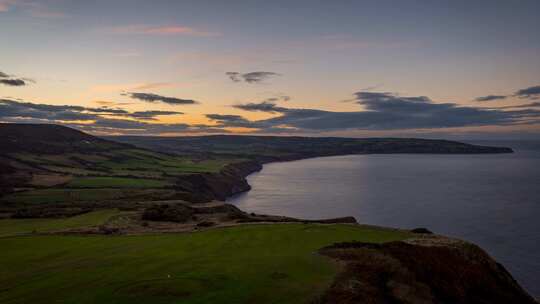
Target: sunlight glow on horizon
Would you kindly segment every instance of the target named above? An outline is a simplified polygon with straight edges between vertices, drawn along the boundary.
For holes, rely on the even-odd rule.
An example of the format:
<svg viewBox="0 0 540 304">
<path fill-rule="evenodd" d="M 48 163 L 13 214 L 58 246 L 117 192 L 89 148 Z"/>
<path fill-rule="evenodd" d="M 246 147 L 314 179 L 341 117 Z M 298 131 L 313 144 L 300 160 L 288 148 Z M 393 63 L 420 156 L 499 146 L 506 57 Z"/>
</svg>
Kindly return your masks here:
<svg viewBox="0 0 540 304">
<path fill-rule="evenodd" d="M 67 3 L 46 0 L 33 7 L 18 1 L 0 1 L 0 40 L 9 42 L 0 49 L 0 72 L 26 80 L 27 86 L 0 85 L 0 98 L 55 106 L 74 105 L 88 107 L 122 109 L 128 112 L 155 111 L 182 112 L 182 114 L 156 116 L 151 120 L 129 119 L 151 124 L 177 124 L 218 126 L 207 114 L 235 115 L 253 123 L 280 117 L 283 113 L 259 111 L 245 111 L 231 106 L 268 101 L 286 109 L 311 111 L 352 112 L 367 111 L 358 102 L 348 102 L 358 91 L 390 93 L 400 96 L 427 96 L 436 104 L 450 103 L 460 106 L 483 109 L 519 105 L 534 101 L 510 96 L 519 90 L 540 85 L 540 20 L 528 18 L 539 2 L 530 1 L 512 11 L 506 10 L 509 4 L 501 3 L 486 8 L 479 3 L 438 5 L 427 1 L 421 4 L 371 4 L 367 1 L 343 6 L 328 3 L 312 4 L 310 15 L 301 19 L 306 4 L 302 1 L 283 7 L 277 4 L 263 3 L 245 7 L 238 2 L 208 4 L 191 1 L 151 5 L 142 1 L 125 2 Z M 430 131 L 452 134 L 480 128 L 482 132 L 538 132 L 539 118 L 532 107 L 527 115 L 533 121 L 527 125 L 467 125 L 462 127 L 444 126 L 444 122 Z M 411 134 L 415 128 L 381 129 L 375 127 L 358 129 L 299 130 L 301 134 L 313 136 L 328 134 L 355 136 L 359 134 Z M 176 104 L 157 101 L 147 102 L 123 96 L 127 92 L 138 92 L 195 101 L 199 104 Z M 222 128 L 226 132 L 245 134 L 258 129 L 243 127 L 240 121 Z M 240 75 L 261 72 L 260 79 L 228 79 L 230 71 Z M 486 102 L 473 101 L 479 96 L 502 95 L 510 97 Z M 380 10 L 393 17 L 386 23 L 376 18 Z M 284 134 L 296 128 L 276 121 Z M 298 125 L 309 125 L 312 118 L 299 117 Z M 498 12 L 505 24 L 492 19 L 493 12 Z M 129 118 L 111 115 L 116 119 Z M 280 15 L 280 23 L 273 18 Z"/>
</svg>

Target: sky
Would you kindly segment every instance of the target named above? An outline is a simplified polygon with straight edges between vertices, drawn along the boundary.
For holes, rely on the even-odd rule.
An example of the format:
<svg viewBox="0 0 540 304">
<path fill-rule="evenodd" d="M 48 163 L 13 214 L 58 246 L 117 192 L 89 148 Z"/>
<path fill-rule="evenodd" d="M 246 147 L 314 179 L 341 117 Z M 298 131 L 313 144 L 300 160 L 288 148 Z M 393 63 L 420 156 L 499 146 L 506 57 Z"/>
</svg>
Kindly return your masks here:
<svg viewBox="0 0 540 304">
<path fill-rule="evenodd" d="M 405 137 L 501 139 L 540 139 L 540 1 L 460 1 L 412 1 L 302 1 L 138 1 L 0 0 L 0 122 L 59 123 L 98 135 L 193 135 L 226 133 L 243 134 L 365 137 L 390 136 Z"/>
</svg>

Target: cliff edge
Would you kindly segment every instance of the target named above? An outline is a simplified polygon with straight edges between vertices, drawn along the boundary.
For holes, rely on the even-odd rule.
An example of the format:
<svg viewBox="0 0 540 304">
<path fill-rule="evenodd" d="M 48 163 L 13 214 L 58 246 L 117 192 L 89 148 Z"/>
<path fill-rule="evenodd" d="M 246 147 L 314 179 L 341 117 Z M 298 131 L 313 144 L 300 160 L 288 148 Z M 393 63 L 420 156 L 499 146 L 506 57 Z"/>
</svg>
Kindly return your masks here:
<svg viewBox="0 0 540 304">
<path fill-rule="evenodd" d="M 498 263 L 478 246 L 459 240 L 438 236 L 428 236 L 401 241 L 379 244 L 355 242 L 337 243 L 319 250 L 321 254 L 328 256 L 344 263 L 343 271 L 339 274 L 329 289 L 314 303 L 435 303 L 451 303 L 455 304 L 476 303 L 495 304 L 512 303 L 533 304 L 538 303 L 523 290 L 502 265 Z"/>
</svg>

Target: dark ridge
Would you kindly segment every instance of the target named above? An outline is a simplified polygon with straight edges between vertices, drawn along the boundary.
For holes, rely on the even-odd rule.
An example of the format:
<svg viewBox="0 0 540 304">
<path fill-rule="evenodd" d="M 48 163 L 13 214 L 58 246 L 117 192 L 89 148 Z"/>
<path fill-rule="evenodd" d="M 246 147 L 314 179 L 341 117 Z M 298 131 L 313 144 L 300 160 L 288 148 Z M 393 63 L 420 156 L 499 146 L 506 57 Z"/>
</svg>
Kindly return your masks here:
<svg viewBox="0 0 540 304">
<path fill-rule="evenodd" d="M 379 154 L 402 153 L 470 154 L 491 153 L 512 153 L 512 148 L 481 146 L 453 141 L 406 138 L 362 138 L 312 137 L 286 137 L 264 136 L 226 135 L 212 135 L 208 136 L 164 137 L 127 136 L 107 137 L 117 141 L 131 144 L 155 150 L 181 154 L 204 154 L 209 155 L 214 154 L 240 156 L 265 161 L 287 160 L 320 156 L 326 156 L 352 154 Z"/>
<path fill-rule="evenodd" d="M 2 123 L 0 126 L 0 137 L 2 140 L 0 147 L 0 153 L 19 153 L 24 152 L 28 153 L 51 154 L 57 154 L 75 152 L 79 152 L 83 153 L 88 152 L 102 151 L 131 148 L 131 145 L 119 143 L 93 136 L 71 128 L 59 125 L 49 124 L 12 124 Z"/>
</svg>

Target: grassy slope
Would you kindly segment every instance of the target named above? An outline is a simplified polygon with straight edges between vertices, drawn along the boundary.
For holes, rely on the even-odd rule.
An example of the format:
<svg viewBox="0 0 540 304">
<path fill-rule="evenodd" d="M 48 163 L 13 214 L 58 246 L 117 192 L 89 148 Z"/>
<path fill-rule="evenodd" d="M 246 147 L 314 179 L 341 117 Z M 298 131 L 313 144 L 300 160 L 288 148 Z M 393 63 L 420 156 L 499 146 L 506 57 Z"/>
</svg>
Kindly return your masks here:
<svg viewBox="0 0 540 304">
<path fill-rule="evenodd" d="M 112 210 L 103 210 L 95 211 L 73 217 L 60 219 L 6 219 L 0 220 L 0 237 L 13 236 L 32 233 L 34 231 L 41 233 L 66 229 L 101 225 L 113 216 L 118 214 L 119 211 L 110 209 Z"/>
<path fill-rule="evenodd" d="M 105 200 L 128 198 L 134 195 L 151 192 L 158 196 L 172 191 L 164 190 L 175 183 L 176 178 L 185 174 L 209 172 L 218 172 L 228 163 L 239 161 L 238 159 L 216 159 L 200 161 L 148 151 L 135 149 L 123 149 L 111 151 L 90 153 L 86 155 L 77 153 L 68 153 L 60 155 L 40 155 L 29 153 L 18 153 L 8 154 L 11 159 L 39 169 L 46 169 L 39 172 L 41 182 L 47 182 L 47 174 L 53 179 L 58 179 L 58 176 L 65 176 L 72 180 L 67 183 L 50 189 L 37 189 L 16 193 L 0 198 L 0 203 L 3 201 L 13 203 L 57 203 L 73 201 L 82 201 Z"/>
<path fill-rule="evenodd" d="M 43 236 L 0 238 L 1 257 L 0 262 L 0 303 L 50 303 L 54 302 L 71 303 L 305 303 L 324 290 L 332 280 L 337 270 L 336 265 L 329 260 L 314 253 L 319 248 L 337 241 L 357 240 L 369 242 L 382 242 L 406 238 L 406 233 L 345 225 L 276 224 L 272 225 L 250 225 L 186 234 L 106 237 L 102 236 Z"/>
<path fill-rule="evenodd" d="M 165 187 L 171 185 L 171 184 L 165 181 L 139 178 L 131 178 L 109 177 L 78 177 L 69 182 L 65 187 L 72 188 L 158 188 Z"/>
</svg>

